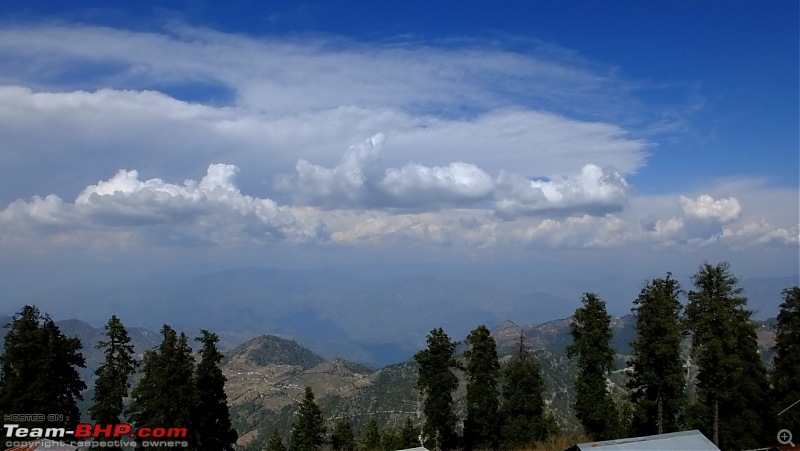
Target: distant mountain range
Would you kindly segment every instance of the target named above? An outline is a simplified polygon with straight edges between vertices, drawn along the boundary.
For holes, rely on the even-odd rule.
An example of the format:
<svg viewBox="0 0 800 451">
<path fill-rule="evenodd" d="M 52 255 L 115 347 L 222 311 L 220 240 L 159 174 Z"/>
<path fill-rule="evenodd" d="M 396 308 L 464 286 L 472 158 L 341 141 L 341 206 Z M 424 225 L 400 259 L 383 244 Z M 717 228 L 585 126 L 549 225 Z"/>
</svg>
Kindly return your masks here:
<svg viewBox="0 0 800 451">
<path fill-rule="evenodd" d="M 400 426 L 407 416 L 417 423 L 421 421 L 420 397 L 416 390 L 417 368 L 413 360 L 373 369 L 341 359 L 326 360 L 294 342 L 276 337 L 263 336 L 255 338 L 227 353 L 224 371 L 229 381 L 227 387 L 234 422 L 241 435 L 240 445 L 245 449 L 262 449 L 272 431 L 277 428 L 285 434 L 290 430 L 292 420 L 305 386 L 312 386 L 327 420 L 346 416 L 359 431 L 369 417 L 375 417 L 382 426 Z M 545 401 L 565 433 L 580 429 L 572 409 L 574 401 L 573 385 L 577 370 L 573 362 L 565 356 L 565 348 L 571 341 L 568 318 L 539 324 L 519 326 L 507 320 L 492 330 L 502 361 L 507 361 L 517 347 L 520 333 L 524 334 L 526 346 L 532 350 L 541 367 L 546 385 Z M 613 337 L 612 344 L 616 352 L 616 369 L 609 377 L 609 385 L 616 397 L 624 397 L 627 362 L 630 351 L 630 342 L 635 336 L 635 318 L 628 315 L 612 320 Z M 767 363 L 771 362 L 774 342 L 774 321 L 757 322 L 760 352 Z M 460 374 L 461 384 L 455 395 L 456 406 L 463 415 L 466 390 L 464 377 Z M 684 352 L 688 375 L 697 374 L 688 354 L 688 340 Z"/>
<path fill-rule="evenodd" d="M 497 324 L 509 317 L 524 322 L 537 322 L 571 315 L 578 304 L 544 293 L 519 293 L 498 289 L 478 282 L 423 276 L 364 277 L 342 272 L 245 268 L 213 273 L 189 280 L 160 285 L 91 290 L 77 287 L 43 293 L 27 300 L 55 317 L 79 317 L 92 324 L 102 325 L 115 313 L 126 325 L 143 326 L 157 331 L 165 322 L 177 329 L 208 329 L 214 331 L 235 331 L 253 336 L 266 333 L 292 338 L 324 351 L 326 357 L 340 356 L 374 365 L 382 365 L 406 359 L 422 345 L 428 332 L 435 327 L 443 327 L 457 336 L 464 335 L 478 324 Z"/>
<path fill-rule="evenodd" d="M 510 317 L 520 324 L 535 324 L 572 315 L 579 304 L 579 296 L 569 299 L 542 292 L 522 292 L 495 287 L 479 278 L 455 279 L 425 275 L 372 277 L 330 270 L 289 270 L 254 268 L 241 268 L 207 274 L 186 280 L 157 284 L 98 289 L 83 287 L 69 287 L 43 292 L 26 299 L 19 299 L 15 311 L 25 303 L 34 304 L 57 318 L 80 318 L 95 326 L 102 326 L 114 313 L 127 325 L 159 330 L 164 322 L 177 329 L 197 332 L 201 328 L 229 333 L 232 337 L 251 337 L 267 334 L 293 339 L 319 350 L 325 358 L 340 357 L 374 366 L 381 366 L 407 359 L 424 344 L 427 333 L 435 327 L 442 327 L 454 336 L 463 336 L 479 324 L 499 324 Z M 776 314 L 782 289 L 798 283 L 796 277 L 742 280 L 752 308 L 762 317 Z M 595 291 L 608 301 L 610 311 L 626 313 L 635 294 L 623 303 L 617 294 L 603 294 L 635 290 L 637 285 L 630 280 L 596 281 Z"/>
<path fill-rule="evenodd" d="M 305 386 L 312 386 L 327 419 L 348 417 L 359 431 L 371 415 L 382 425 L 398 426 L 408 417 L 421 422 L 420 399 L 416 389 L 417 367 L 410 359 L 384 366 L 372 367 L 341 358 L 326 358 L 293 340 L 272 335 L 253 336 L 248 333 L 221 333 L 221 348 L 226 350 L 222 368 L 229 381 L 226 386 L 234 424 L 240 434 L 241 449 L 262 449 L 272 430 L 276 428 L 287 433 Z M 541 367 L 547 388 L 545 398 L 549 408 L 565 431 L 577 430 L 578 424 L 572 411 L 575 364 L 565 356 L 565 348 L 572 341 L 569 332 L 570 317 L 538 324 L 518 325 L 508 320 L 502 322 L 492 330 L 502 361 L 507 360 L 517 347 L 520 334 L 524 334 L 526 346 L 533 351 Z M 102 362 L 102 353 L 94 348 L 102 332 L 102 328 L 96 328 L 81 320 L 72 319 L 56 322 L 66 335 L 79 337 L 84 345 L 83 351 L 87 359 L 87 368 L 81 373 L 90 389 L 83 404 L 84 409 L 89 405 L 95 369 Z M 612 319 L 613 338 L 612 345 L 617 354 L 616 371 L 609 376 L 609 383 L 619 397 L 624 394 L 625 370 L 631 342 L 635 336 L 635 320 L 632 314 Z M 128 328 L 136 352 L 140 354 L 160 343 L 161 337 L 157 331 L 140 328 Z M 771 362 L 774 343 L 774 319 L 757 323 L 760 350 L 765 361 Z M 464 409 L 465 383 L 462 376 L 462 383 L 455 396 L 457 409 Z M 687 344 L 687 373 L 693 374 Z M 200 331 L 184 330 L 192 339 Z M 462 341 L 465 335 L 452 334 L 451 338 Z M 11 317 L 0 317 L 2 323 L 10 323 Z M 462 344 L 457 353 L 462 354 L 465 349 Z"/>
</svg>

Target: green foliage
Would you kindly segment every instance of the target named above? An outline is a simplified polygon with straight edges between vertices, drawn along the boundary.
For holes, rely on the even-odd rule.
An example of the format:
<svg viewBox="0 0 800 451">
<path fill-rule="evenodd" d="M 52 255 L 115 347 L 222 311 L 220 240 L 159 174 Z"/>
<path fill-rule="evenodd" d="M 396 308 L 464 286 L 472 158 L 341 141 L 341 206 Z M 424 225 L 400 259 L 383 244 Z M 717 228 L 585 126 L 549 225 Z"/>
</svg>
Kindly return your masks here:
<svg viewBox="0 0 800 451">
<path fill-rule="evenodd" d="M 381 432 L 381 449 L 384 451 L 393 451 L 397 450 L 402 449 L 400 443 L 400 435 L 398 430 L 392 427 L 385 427 Z"/>
<path fill-rule="evenodd" d="M 283 438 L 278 430 L 279 429 L 275 429 L 271 435 L 266 448 L 267 451 L 287 451 Z"/>
<path fill-rule="evenodd" d="M 227 401 L 227 396 L 224 389 L 226 379 L 220 368 L 220 363 L 223 357 L 216 346 L 219 341 L 218 335 L 202 329 L 201 336 L 196 339 L 202 344 L 200 352 L 201 359 L 197 366 L 194 379 L 196 390 L 195 418 L 194 423 L 198 448 L 210 451 L 233 451 L 233 446 L 238 438 L 238 434 L 231 424 Z"/>
<path fill-rule="evenodd" d="M 783 299 L 777 319 L 776 332 L 775 356 L 771 379 L 773 387 L 772 399 L 775 406 L 776 414 L 781 413 L 776 419 L 775 427 L 779 429 L 787 429 L 791 431 L 800 431 L 800 404 L 788 407 L 800 399 L 800 286 L 794 286 L 783 291 Z"/>
<path fill-rule="evenodd" d="M 578 357 L 578 374 L 575 384 L 576 397 L 575 412 L 586 433 L 596 440 L 614 439 L 619 434 L 619 418 L 616 405 L 606 387 L 606 377 L 613 368 L 614 353 L 610 346 L 612 335 L 610 319 L 605 307 L 605 302 L 593 293 L 585 293 L 582 299 L 583 307 L 577 309 L 569 329 L 574 341 L 567 348 L 568 357 Z"/>
<path fill-rule="evenodd" d="M 357 447 L 354 433 L 350 422 L 344 418 L 340 418 L 335 424 L 330 439 L 331 448 L 335 451 L 355 451 Z"/>
<path fill-rule="evenodd" d="M 106 325 L 104 333 L 106 340 L 102 340 L 96 345 L 96 349 L 103 349 L 105 358 L 103 364 L 95 371 L 96 377 L 94 388 L 93 403 L 89 409 L 89 413 L 92 420 L 100 424 L 110 424 L 119 423 L 124 410 L 124 399 L 128 396 L 130 387 L 129 380 L 138 367 L 138 363 L 133 356 L 134 352 L 130 337 L 119 319 L 114 314 Z M 119 446 L 110 449 L 120 450 Z"/>
<path fill-rule="evenodd" d="M 440 449 L 452 449 L 456 444 L 458 438 L 455 432 L 455 427 L 457 419 L 453 406 L 453 392 L 458 388 L 458 379 L 453 370 L 460 368 L 454 356 L 457 343 L 451 341 L 448 335 L 440 327 L 431 331 L 427 338 L 428 348 L 420 351 L 413 357 L 419 365 L 419 376 L 417 382 L 417 387 L 425 396 L 423 409 L 426 419 L 423 429 L 429 440 L 425 447 Z"/>
<path fill-rule="evenodd" d="M 381 450 L 381 431 L 374 417 L 370 417 L 362 433 L 361 442 L 361 451 L 377 451 Z"/>
<path fill-rule="evenodd" d="M 179 336 L 169 325 L 164 325 L 161 332 L 163 337 L 162 343 L 155 349 L 148 350 L 144 355 L 141 379 L 131 393 L 133 400 L 129 408 L 130 420 L 138 427 L 163 427 L 167 424 L 171 427 L 185 427 L 189 432 L 190 447 L 195 448 L 194 437 L 197 432 L 193 423 L 197 397 L 193 378 L 194 368 L 194 361 L 187 337 L 183 332 Z"/>
<path fill-rule="evenodd" d="M 699 369 L 697 380 L 697 405 L 692 410 L 696 422 L 694 426 L 699 428 L 722 449 L 741 449 L 757 447 L 767 439 L 764 421 L 768 414 L 765 400 L 768 393 L 768 385 L 765 368 L 758 352 L 755 327 L 750 320 L 751 312 L 745 309 L 747 299 L 743 296 L 736 277 L 730 274 L 728 263 L 713 265 L 704 263 L 692 279 L 696 289 L 688 293 L 689 303 L 686 309 L 687 328 L 692 332 L 692 353 Z"/>
<path fill-rule="evenodd" d="M 630 417 L 630 434 L 639 436 L 673 432 L 680 430 L 680 420 L 685 404 L 686 379 L 681 354 L 681 344 L 683 336 L 683 327 L 681 323 L 680 284 L 668 273 L 666 278 L 649 281 L 634 302 L 633 311 L 636 317 L 637 336 L 631 344 L 633 354 L 628 363 L 632 371 L 627 386 L 631 391 L 630 397 L 632 411 Z"/>
<path fill-rule="evenodd" d="M 495 341 L 486 325 L 481 325 L 468 335 L 467 341 L 471 347 L 465 354 L 467 361 L 467 384 L 466 405 L 467 410 L 464 428 L 464 446 L 465 450 L 480 449 L 498 449 L 500 441 L 500 426 L 498 378 L 500 369 Z"/>
<path fill-rule="evenodd" d="M 418 428 L 414 426 L 411 418 L 407 417 L 405 422 L 399 433 L 399 449 L 406 449 L 420 446 L 419 437 L 420 432 Z"/>
<path fill-rule="evenodd" d="M 134 349 L 127 331 L 119 319 L 114 314 L 105 326 L 104 335 L 107 340 L 102 340 L 96 345 L 96 349 L 102 349 L 105 357 L 104 362 L 96 371 L 96 378 L 94 388 L 93 404 L 89 409 L 90 416 L 93 421 L 103 424 L 119 423 L 124 410 L 123 400 L 128 396 L 130 387 L 129 379 L 136 371 L 138 364 L 134 357 Z"/>
<path fill-rule="evenodd" d="M 314 398 L 314 394 L 311 386 L 306 386 L 304 398 L 300 404 L 296 419 L 293 424 L 290 438 L 289 449 L 292 451 L 310 451 L 322 449 L 325 444 L 326 434 L 326 429 L 321 410 Z"/>
<path fill-rule="evenodd" d="M 501 415 L 503 422 L 501 432 L 503 447 L 507 449 L 518 449 L 546 439 L 558 431 L 554 418 L 550 415 L 545 413 L 543 394 L 545 388 L 540 367 L 536 360 L 532 357 L 524 344 L 524 338 L 521 334 L 516 354 L 513 359 L 506 367 L 504 371 L 503 400 Z"/>
<path fill-rule="evenodd" d="M 85 360 L 81 352 L 81 344 L 80 339 L 63 335 L 56 324 L 48 315 L 44 315 L 34 306 L 26 306 L 12 318 L 5 338 L 3 354 L 0 358 L 0 415 L 26 413 L 49 414 L 63 414 L 62 420 L 37 423 L 36 426 L 73 428 L 80 420 L 78 401 L 83 399 L 80 393 L 88 387 L 80 378 L 77 368 L 85 368 Z M 22 426 L 31 426 L 21 421 Z"/>
</svg>

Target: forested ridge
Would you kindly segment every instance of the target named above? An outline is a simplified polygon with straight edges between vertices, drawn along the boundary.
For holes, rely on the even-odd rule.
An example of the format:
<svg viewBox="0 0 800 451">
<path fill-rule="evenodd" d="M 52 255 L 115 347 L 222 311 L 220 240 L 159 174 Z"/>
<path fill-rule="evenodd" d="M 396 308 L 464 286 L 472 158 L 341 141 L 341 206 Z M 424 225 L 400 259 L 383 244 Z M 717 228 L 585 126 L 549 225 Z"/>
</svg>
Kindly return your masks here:
<svg viewBox="0 0 800 451">
<path fill-rule="evenodd" d="M 193 352 L 189 337 L 164 324 L 160 344 L 138 356 L 120 319 L 113 315 L 97 345 L 105 358 L 96 370 L 91 386 L 79 376 L 86 363 L 79 338 L 65 336 L 52 319 L 34 306 L 24 306 L 9 322 L 0 363 L 0 413 L 64 413 L 62 420 L 48 422 L 48 426 L 74 427 L 81 419 L 80 405 L 88 406 L 85 419 L 99 423 L 131 422 L 137 427 L 187 427 L 190 449 L 217 450 L 249 449 L 294 450 L 390 450 L 423 445 L 430 449 L 551 449 L 571 440 L 553 400 L 546 398 L 548 364 L 527 343 L 521 330 L 514 338 L 513 349 L 503 351 L 486 325 L 476 326 L 463 343 L 455 341 L 440 327 L 429 332 L 426 345 L 404 366 L 413 370 L 416 411 L 387 424 L 384 407 L 358 419 L 351 415 L 350 401 L 343 394 L 326 398 L 323 405 L 311 385 L 299 388 L 299 403 L 283 406 L 281 415 L 255 432 L 241 421 L 241 410 L 232 410 L 224 367 L 231 358 L 218 350 L 219 336 L 202 330 Z M 772 365 L 768 365 L 758 347 L 756 329 L 739 281 L 725 262 L 701 264 L 688 287 L 682 287 L 670 274 L 647 281 L 631 307 L 636 329 L 621 377 L 614 374 L 619 356 L 612 347 L 612 319 L 600 294 L 586 292 L 570 323 L 565 357 L 575 369 L 570 407 L 581 428 L 582 440 L 601 440 L 698 429 L 722 449 L 751 449 L 774 444 L 778 429 L 800 432 L 800 409 L 783 410 L 800 397 L 800 286 L 786 287 L 776 322 Z M 261 347 L 248 364 L 304 365 L 310 368 L 325 362 L 301 347 L 299 353 L 285 351 L 277 341 L 260 340 L 286 355 L 271 356 Z M 398 388 L 398 381 L 377 384 L 381 372 L 362 381 L 387 393 Z M 369 372 L 341 361 L 341 371 Z M 260 395 L 248 401 L 257 416 Z"/>
</svg>

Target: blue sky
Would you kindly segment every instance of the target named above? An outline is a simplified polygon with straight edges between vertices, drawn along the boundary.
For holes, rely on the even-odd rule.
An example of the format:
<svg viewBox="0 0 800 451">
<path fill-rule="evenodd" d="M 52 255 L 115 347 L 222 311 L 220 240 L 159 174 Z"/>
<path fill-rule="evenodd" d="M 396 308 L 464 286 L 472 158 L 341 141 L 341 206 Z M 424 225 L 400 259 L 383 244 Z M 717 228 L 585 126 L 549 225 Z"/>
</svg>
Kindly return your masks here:
<svg viewBox="0 0 800 451">
<path fill-rule="evenodd" d="M 14 291 L 45 273 L 48 280 L 94 280 L 99 272 L 146 275 L 142 265 L 159 274 L 244 265 L 339 266 L 345 261 L 374 268 L 377 261 L 457 275 L 463 263 L 500 285 L 509 281 L 488 274 L 517 274 L 532 285 L 570 278 L 578 267 L 593 278 L 624 277 L 639 281 L 671 271 L 689 274 L 705 259 L 730 260 L 743 276 L 798 275 L 799 212 L 798 187 L 798 3 L 783 0 L 712 2 L 465 2 L 455 7 L 452 2 L 210 2 L 25 2 L 0 5 L 0 228 L 0 288 Z M 547 266 L 538 278 L 525 271 Z"/>
</svg>

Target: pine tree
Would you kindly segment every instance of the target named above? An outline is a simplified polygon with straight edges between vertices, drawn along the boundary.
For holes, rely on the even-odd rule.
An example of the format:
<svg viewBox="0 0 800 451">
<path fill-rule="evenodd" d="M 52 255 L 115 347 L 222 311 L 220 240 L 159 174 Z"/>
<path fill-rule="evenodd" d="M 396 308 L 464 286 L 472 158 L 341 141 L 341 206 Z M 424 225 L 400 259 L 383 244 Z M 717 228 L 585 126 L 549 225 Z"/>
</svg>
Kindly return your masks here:
<svg viewBox="0 0 800 451">
<path fill-rule="evenodd" d="M 521 333 L 515 357 L 504 368 L 503 400 L 501 411 L 502 422 L 501 435 L 504 448 L 509 449 L 519 449 L 545 439 L 558 432 L 554 419 L 545 411 L 543 394 L 545 387 L 540 368 L 538 364 L 524 344 L 524 337 Z"/>
<path fill-rule="evenodd" d="M 179 336 L 169 325 L 164 325 L 161 332 L 163 337 L 162 343 L 155 349 L 148 350 L 144 355 L 141 379 L 131 393 L 133 400 L 129 408 L 130 420 L 138 427 L 171 427 L 186 428 L 188 432 L 187 440 L 191 448 L 196 449 L 196 436 L 197 430 L 193 422 L 195 415 L 194 407 L 197 401 L 193 375 L 194 371 L 194 361 L 187 337 L 183 332 Z"/>
<path fill-rule="evenodd" d="M 752 313 L 745 309 L 747 301 L 738 285 L 738 279 L 730 274 L 729 265 L 723 262 L 716 265 L 704 263 L 692 278 L 696 291 L 689 291 L 686 312 L 687 327 L 692 332 L 692 355 L 698 366 L 697 386 L 698 402 L 694 409 L 700 416 L 695 425 L 703 431 L 720 449 L 755 448 L 766 438 L 764 422 L 768 414 L 765 401 L 768 395 L 768 384 L 765 367 L 758 352 L 756 330 L 750 319 Z"/>
<path fill-rule="evenodd" d="M 392 427 L 385 427 L 381 432 L 381 449 L 384 451 L 393 451 L 402 449 L 400 442 L 400 435 L 398 430 Z"/>
<path fill-rule="evenodd" d="M 335 424 L 330 439 L 331 448 L 335 451 L 355 451 L 357 446 L 354 433 L 350 422 L 344 418 L 340 418 Z"/>
<path fill-rule="evenodd" d="M 96 378 L 94 388 L 93 404 L 89 409 L 89 413 L 92 420 L 99 424 L 112 424 L 119 423 L 124 410 L 124 399 L 128 396 L 130 387 L 129 380 L 131 376 L 136 370 L 138 363 L 133 356 L 134 352 L 127 332 L 121 322 L 116 316 L 113 316 L 105 326 L 104 335 L 107 340 L 102 340 L 96 345 L 96 349 L 102 349 L 105 357 L 104 362 L 95 372 Z M 107 447 L 114 450 L 122 450 L 118 447 Z"/>
<path fill-rule="evenodd" d="M 776 426 L 781 429 L 787 429 L 791 431 L 800 431 L 800 404 L 795 404 L 800 398 L 800 287 L 796 286 L 783 291 L 783 299 L 777 319 L 776 332 L 775 356 L 771 378 L 773 386 L 773 403 L 776 407 L 777 421 Z"/>
<path fill-rule="evenodd" d="M 614 353 L 610 345 L 612 334 L 610 323 L 610 317 L 606 311 L 605 302 L 593 293 L 584 293 L 582 300 L 583 306 L 576 311 L 569 328 L 574 342 L 567 347 L 567 353 L 569 357 L 577 356 L 578 375 L 575 384 L 576 397 L 575 412 L 586 433 L 596 440 L 606 440 L 615 438 L 619 432 L 619 417 L 616 405 L 606 386 L 606 377 L 613 368 Z"/>
<path fill-rule="evenodd" d="M 91 419 L 97 423 L 104 424 L 119 423 L 124 410 L 123 400 L 128 396 L 130 387 L 129 378 L 136 370 L 138 363 L 133 356 L 134 352 L 129 335 L 120 320 L 116 316 L 112 317 L 105 326 L 104 335 L 107 340 L 102 340 L 96 345 L 96 349 L 102 349 L 105 357 L 104 363 L 95 371 L 96 377 L 93 404 L 89 409 Z"/>
<path fill-rule="evenodd" d="M 410 417 L 407 417 L 403 427 L 400 431 L 400 446 L 402 449 L 415 448 L 420 446 L 419 435 L 419 430 L 414 425 Z"/>
<path fill-rule="evenodd" d="M 500 441 L 499 397 L 498 382 L 500 368 L 494 339 L 485 325 L 481 325 L 468 335 L 467 341 L 471 347 L 465 354 L 467 361 L 467 369 L 466 420 L 464 426 L 464 446 L 465 450 L 480 449 L 498 449 Z"/>
<path fill-rule="evenodd" d="M 35 306 L 25 306 L 12 320 L 5 338 L 3 354 L 0 358 L 0 414 L 24 413 L 45 414 L 61 414 L 61 419 L 48 419 L 43 423 L 34 424 L 39 427 L 60 427 L 73 428 L 80 420 L 80 411 L 76 402 L 83 399 L 81 393 L 86 387 L 76 369 L 85 367 L 85 360 L 81 352 L 81 343 L 78 338 L 66 337 L 50 317 L 41 313 Z M 22 427 L 34 425 L 21 422 Z"/>
<path fill-rule="evenodd" d="M 679 420 L 685 406 L 685 395 L 686 381 L 681 354 L 681 344 L 683 337 L 683 327 L 681 323 L 681 313 L 682 307 L 678 299 L 681 285 L 668 274 L 666 278 L 652 280 L 643 288 L 634 303 L 633 311 L 636 317 L 637 338 L 631 343 L 632 355 L 627 365 L 633 370 L 627 385 L 631 392 L 631 400 L 633 411 L 631 422 L 631 434 L 639 436 L 679 431 L 680 427 Z"/>
<path fill-rule="evenodd" d="M 219 341 L 218 335 L 202 329 L 201 336 L 196 339 L 202 344 L 200 352 L 201 359 L 197 367 L 194 379 L 197 393 L 196 416 L 194 421 L 197 439 L 198 448 L 210 451 L 233 451 L 233 446 L 238 438 L 238 434 L 231 424 L 225 389 L 226 379 L 220 368 L 220 363 L 223 357 L 216 346 Z"/>
<path fill-rule="evenodd" d="M 454 356 L 457 343 L 451 341 L 448 335 L 440 327 L 431 331 L 427 338 L 428 348 L 417 353 L 414 357 L 419 366 L 419 376 L 417 382 L 417 387 L 424 396 L 423 411 L 426 419 L 423 430 L 429 441 L 425 446 L 445 450 L 455 447 L 457 440 L 455 429 L 457 418 L 453 406 L 453 393 L 458 387 L 458 379 L 454 371 L 460 367 Z"/>
<path fill-rule="evenodd" d="M 312 387 L 306 386 L 304 398 L 300 404 L 297 416 L 292 426 L 289 448 L 292 451 L 310 451 L 322 449 L 325 444 L 326 430 L 323 417 L 320 408 L 315 401 Z"/>
<path fill-rule="evenodd" d="M 87 388 L 76 368 L 85 368 L 85 360 L 81 352 L 82 345 L 80 340 L 76 337 L 66 337 L 60 330 L 53 320 L 49 316 L 44 319 L 42 330 L 44 358 L 40 367 L 41 376 L 39 382 L 40 395 L 47 399 L 49 412 L 56 412 L 64 415 L 64 421 L 49 422 L 74 427 L 80 420 L 80 410 L 76 402 L 83 399 L 81 392 Z"/>
<path fill-rule="evenodd" d="M 287 451 L 283 438 L 277 428 L 273 432 L 269 439 L 267 447 L 267 451 Z"/>
<path fill-rule="evenodd" d="M 381 449 L 381 431 L 374 417 L 370 417 L 362 433 L 361 442 L 361 451 L 377 451 Z"/>
</svg>

